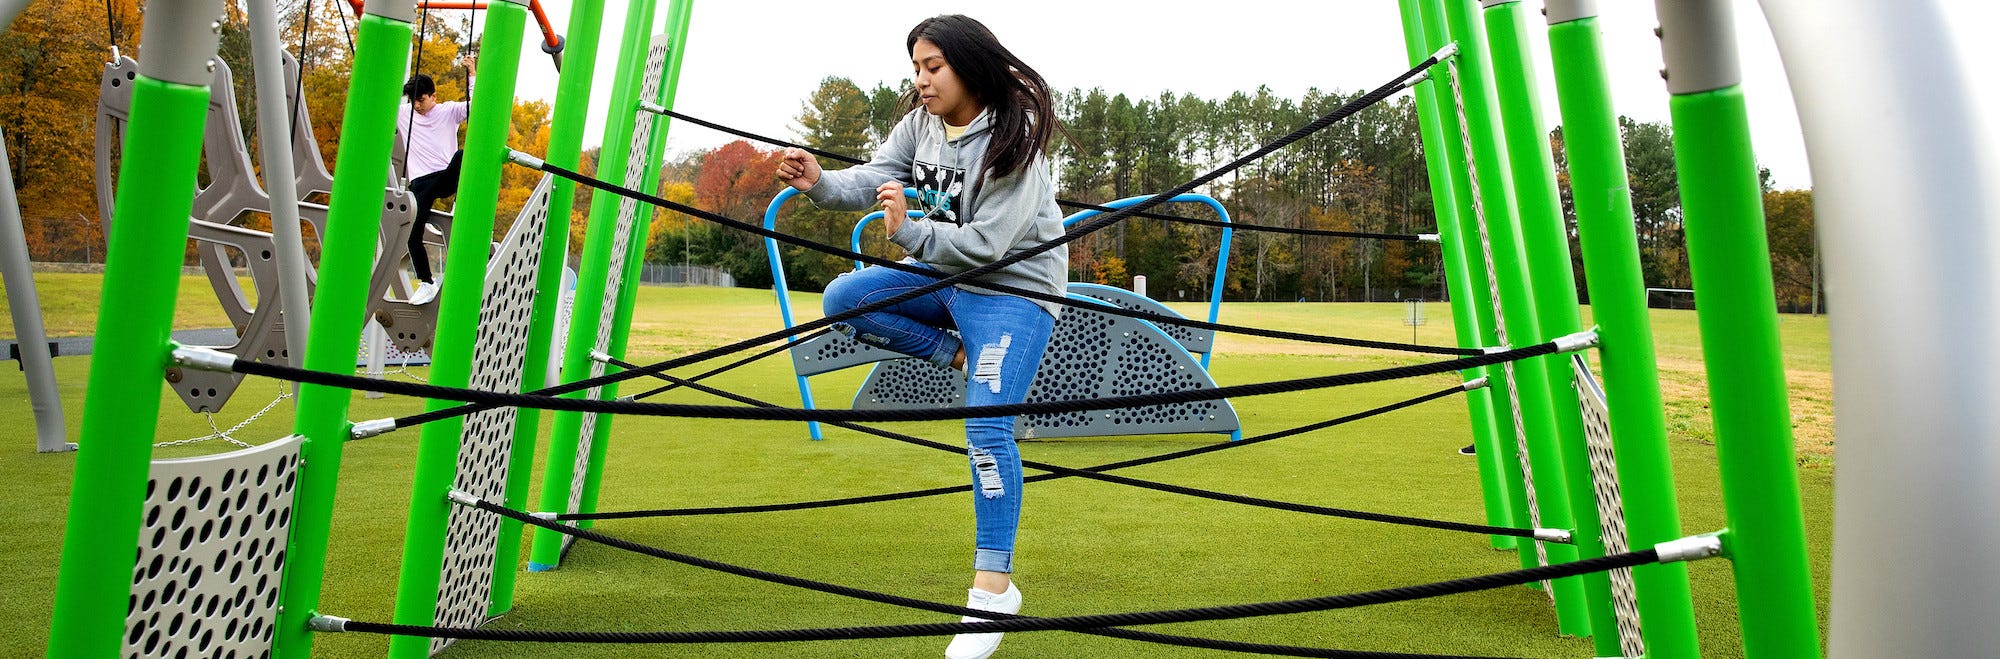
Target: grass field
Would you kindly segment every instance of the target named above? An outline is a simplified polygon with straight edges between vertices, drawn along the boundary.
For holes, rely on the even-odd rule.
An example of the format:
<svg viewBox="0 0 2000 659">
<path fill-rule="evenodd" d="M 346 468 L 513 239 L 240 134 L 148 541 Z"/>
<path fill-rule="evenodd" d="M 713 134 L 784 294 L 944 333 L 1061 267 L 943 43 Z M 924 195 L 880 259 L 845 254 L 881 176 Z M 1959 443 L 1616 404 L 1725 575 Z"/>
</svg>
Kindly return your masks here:
<svg viewBox="0 0 2000 659">
<path fill-rule="evenodd" d="M 1413 584 L 1514 569 L 1514 555 L 1489 549 L 1485 537 L 1285 513 L 1082 481 L 1061 480 L 1029 486 L 1016 564 L 1029 615 L 1061 615 L 1291 599 Z M 963 484 L 965 458 L 835 429 L 824 442 L 808 442 L 801 424 L 623 417 L 615 424 L 601 507 L 606 510 L 785 502 Z M 1482 517 L 1474 462 L 1454 452 L 1470 440 L 1465 405 L 1456 397 L 1336 429 L 1121 473 L 1146 479 L 1305 503 L 1474 522 Z M 969 553 L 970 507 L 956 496 L 810 511 L 602 522 L 598 530 L 634 541 L 742 565 L 936 601 L 962 599 Z M 674 630 L 784 628 L 939 621 L 940 616 L 768 585 L 586 544 L 557 573 L 523 574 L 515 611 L 492 625 L 513 629 Z M 1552 608 L 1538 590 L 1516 588 L 1387 606 L 1276 618 L 1164 626 L 1155 631 L 1263 642 L 1382 651 L 1536 657 L 1591 657 L 1589 642 L 1556 635 Z M 347 446 L 322 611 L 359 620 L 389 621 L 417 434 L 406 430 Z M 31 453 L 28 404 L 21 377 L 0 378 L 0 413 L 19 420 L 0 462 L 12 514 L 0 517 L 0 531 L 15 542 L 12 573 L 0 598 L 0 656 L 38 656 L 44 647 L 73 457 Z M 1654 313 L 1684 529 L 1692 533 L 1724 526 L 1693 313 Z M 1784 327 L 1813 566 L 1824 627 L 1831 525 L 1831 386 L 1825 319 L 1787 316 Z M 768 290 L 643 288 L 633 330 L 633 362 L 657 361 L 778 327 Z M 550 646 L 466 642 L 446 653 L 456 657 L 787 656 L 794 657 L 936 656 L 943 639 L 688 647 Z M 1234 384 L 1371 369 L 1427 359 L 1225 335 L 1212 369 L 1219 383 Z M 1437 378 L 1235 400 L 1248 435 L 1314 422 L 1448 387 L 1454 378 Z M 1223 322 L 1386 340 L 1409 341 L 1401 304 L 1231 304 Z M 1029 459 L 1080 467 L 1215 442 L 1215 435 L 1032 441 L 1022 446 Z M 1705 657 L 1741 656 L 1729 565 L 1710 560 L 1690 566 Z M 1010 634 L 999 657 L 1187 657 L 1223 655 L 1064 633 Z M 37 275 L 52 335 L 89 334 L 94 322 L 96 275 Z M 788 366 L 774 358 L 716 378 L 719 387 L 787 405 L 798 403 Z M 225 326 L 200 279 L 182 283 L 180 327 Z M 80 417 L 88 357 L 56 360 L 72 437 Z M 207 434 L 207 425 L 162 388 L 161 440 Z M 381 656 L 385 636 L 320 635 L 316 657 Z M 217 422 L 226 427 L 272 399 L 280 385 L 253 378 Z M 350 418 L 369 419 L 417 412 L 420 400 L 355 398 Z M 822 405 L 842 406 L 863 375 L 856 370 L 814 378 Z M 267 441 L 289 430 L 289 402 L 244 433 L 250 441 Z M 955 423 L 896 424 L 893 429 L 953 444 L 963 439 Z M 1448 314 L 1435 305 L 1418 341 L 1451 343 Z M 164 457 L 225 450 L 212 442 L 158 451 Z M 713 402 L 699 394 L 675 392 L 667 402 Z M 795 309 L 817 310 L 817 295 L 798 294 Z"/>
</svg>

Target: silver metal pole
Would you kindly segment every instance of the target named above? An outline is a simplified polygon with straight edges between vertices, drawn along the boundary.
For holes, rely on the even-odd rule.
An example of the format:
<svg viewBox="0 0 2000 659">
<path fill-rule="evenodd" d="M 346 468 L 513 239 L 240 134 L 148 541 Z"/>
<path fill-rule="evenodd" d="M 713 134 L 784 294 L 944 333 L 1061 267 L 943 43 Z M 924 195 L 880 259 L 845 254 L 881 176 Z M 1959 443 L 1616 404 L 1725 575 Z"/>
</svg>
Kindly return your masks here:
<svg viewBox="0 0 2000 659">
<path fill-rule="evenodd" d="M 364 345 L 368 351 L 367 356 L 366 371 L 367 377 L 378 380 L 384 379 L 385 373 L 386 346 L 388 339 L 386 331 L 377 321 L 370 319 L 364 327 Z M 363 394 L 366 399 L 380 399 L 385 395 L 379 392 L 370 391 Z"/>
<path fill-rule="evenodd" d="M 302 364 L 307 343 L 310 305 L 307 280 L 307 261 L 302 241 L 291 139 L 289 133 L 291 116 L 279 38 L 276 0 L 250 0 L 248 10 L 258 111 L 258 131 L 265 186 L 269 195 L 273 236 L 276 249 L 284 331 L 290 366 Z"/>
<path fill-rule="evenodd" d="M 0 0 L 0 33 L 4 31 L 21 11 L 29 4 L 29 0 Z"/>
<path fill-rule="evenodd" d="M 0 134 L 0 277 L 4 279 L 16 333 L 16 339 L 37 429 L 37 448 L 39 452 L 56 452 L 74 450 L 76 446 L 67 442 L 66 427 L 34 281 L 17 195 L 5 146 L 4 134 Z M 4 33 L 12 21 L 27 4 L 27 0 L 0 0 L 0 33 Z"/>
<path fill-rule="evenodd" d="M 0 134 L 0 276 L 3 276 L 16 332 L 16 339 L 37 429 L 37 448 L 41 453 L 74 450 L 75 445 L 67 442 L 66 426 L 34 281 L 17 196 L 5 147 L 4 134 Z"/>
<path fill-rule="evenodd" d="M 1973 64 L 1957 61 L 1937 0 L 1763 0 L 1762 7 L 1777 38 L 1807 141 L 1826 276 L 1832 344 L 1839 470 L 1836 475 L 1830 653 L 1831 658 L 1989 656 L 2000 642 L 2000 574 L 1983 557 L 2000 541 L 2000 407 L 1993 404 L 2000 382 L 2000 345 L 1993 341 L 2000 311 L 2000 152 L 1969 95 Z"/>
</svg>

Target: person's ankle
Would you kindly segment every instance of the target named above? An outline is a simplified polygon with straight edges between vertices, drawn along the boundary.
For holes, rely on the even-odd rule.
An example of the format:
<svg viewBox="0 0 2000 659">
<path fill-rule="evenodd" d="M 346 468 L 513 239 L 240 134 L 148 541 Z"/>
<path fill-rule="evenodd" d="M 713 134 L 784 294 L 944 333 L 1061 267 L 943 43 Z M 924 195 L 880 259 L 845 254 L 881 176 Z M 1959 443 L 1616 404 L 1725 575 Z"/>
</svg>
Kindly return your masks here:
<svg viewBox="0 0 2000 659">
<path fill-rule="evenodd" d="M 995 594 L 1004 594 L 1011 586 L 1011 577 L 1010 573 L 980 570 L 975 572 L 973 587 L 980 590 Z"/>
</svg>

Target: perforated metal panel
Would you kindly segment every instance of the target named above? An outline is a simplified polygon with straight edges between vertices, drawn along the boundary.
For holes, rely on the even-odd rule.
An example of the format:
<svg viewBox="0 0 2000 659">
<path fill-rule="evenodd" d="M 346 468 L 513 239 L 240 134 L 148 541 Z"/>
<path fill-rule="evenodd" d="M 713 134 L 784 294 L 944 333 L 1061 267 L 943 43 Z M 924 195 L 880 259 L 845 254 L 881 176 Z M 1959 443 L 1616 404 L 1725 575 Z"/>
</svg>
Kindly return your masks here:
<svg viewBox="0 0 2000 659">
<path fill-rule="evenodd" d="M 1067 292 L 1073 295 L 1081 295 L 1104 301 L 1129 310 L 1139 311 L 1177 318 L 1185 317 L 1157 301 L 1129 290 L 1097 284 L 1071 282 L 1067 287 Z M 1213 348 L 1215 331 L 1170 324 L 1155 324 L 1165 333 L 1180 343 L 1183 348 L 1192 353 L 1209 353 Z"/>
<path fill-rule="evenodd" d="M 1056 324 L 1040 368 L 1025 400 L 1029 402 L 1076 400 L 1215 388 L 1214 382 L 1189 352 L 1152 323 L 1078 308 L 1068 308 Z M 897 356 L 876 366 L 857 393 L 852 406 L 857 409 L 905 409 L 964 405 L 965 374 L 866 346 L 858 346 L 842 335 L 828 334 L 793 352 L 818 358 L 817 369 L 834 362 Z M 1016 421 L 1016 436 L 1020 439 L 1177 433 L 1232 433 L 1241 426 L 1232 404 L 1224 399 L 1126 409 L 1023 416 Z M 845 347 L 826 343 L 838 340 L 849 344 Z"/>
<path fill-rule="evenodd" d="M 640 212 L 650 212 L 650 207 L 643 209 L 635 199 L 620 198 L 607 280 L 604 290 L 604 302 L 597 323 L 598 332 L 594 346 L 597 351 L 608 352 L 625 269 L 625 264 L 634 225 Z M 655 114 L 634 111 L 635 120 L 623 186 L 641 190 L 645 181 Z M 583 417 L 574 465 L 567 511 L 573 513 L 580 511 L 598 415 L 586 413 Z M 655 35 L 649 53 L 640 97 L 651 100 L 659 97 L 668 50 L 665 35 Z M 604 364 L 594 362 L 590 371 L 593 378 L 604 374 Z M 591 399 L 602 399 L 602 388 L 591 388 L 586 395 Z M 564 536 L 563 545 L 565 552 L 575 541 L 574 536 Z"/>
<path fill-rule="evenodd" d="M 1502 346 L 1509 345 L 1489 229 L 1480 199 L 1477 169 L 1468 161 L 1469 198 L 1473 201 L 1472 206 L 1491 297 L 1497 339 Z M 1533 472 L 1523 423 L 1513 362 L 1501 364 L 1514 423 L 1514 433 L 1518 449 L 1517 454 L 1521 464 L 1524 492 L 1531 525 L 1540 529 L 1539 509 L 1532 476 Z M 1452 73 L 1454 99 L 1459 120 L 1465 124 L 1462 90 L 1458 84 L 1458 73 L 1455 62 L 1446 62 Z M 1541 541 L 1532 541 L 1539 565 L 1548 565 L 1547 549 Z M 1553 600 L 1553 589 L 1548 581 L 1542 581 L 1542 592 Z M 1466 153 L 1472 153 L 1469 131 L 1464 137 Z"/>
<path fill-rule="evenodd" d="M 301 437 L 293 436 L 255 447 L 203 457 L 152 461 L 121 657 L 132 659 L 203 657 L 259 657 L 268 654 L 274 633 L 278 594 L 291 515 Z"/>
<path fill-rule="evenodd" d="M 1607 555 L 1620 554 L 1630 551 L 1624 520 L 1607 404 L 1603 391 L 1580 354 L 1571 354 L 1571 360 L 1578 395 L 1581 406 L 1597 508 L 1602 524 L 1604 546 Z M 1626 657 L 1644 657 L 1644 646 L 1637 606 L 1637 595 L 1630 568 L 1619 568 L 1609 574 L 1622 655 Z"/>
<path fill-rule="evenodd" d="M 523 389 L 521 380 L 532 314 L 552 177 L 544 175 L 487 268 L 470 388 L 488 391 L 518 393 Z M 450 512 L 435 624 L 448 627 L 477 627 L 487 621 L 500 522 L 497 516 L 464 507 L 453 507 Z M 517 408 L 505 407 L 472 414 L 465 422 L 454 484 L 454 488 L 488 500 L 504 500 Z M 448 647 L 452 639 L 433 639 L 432 654 Z"/>
</svg>

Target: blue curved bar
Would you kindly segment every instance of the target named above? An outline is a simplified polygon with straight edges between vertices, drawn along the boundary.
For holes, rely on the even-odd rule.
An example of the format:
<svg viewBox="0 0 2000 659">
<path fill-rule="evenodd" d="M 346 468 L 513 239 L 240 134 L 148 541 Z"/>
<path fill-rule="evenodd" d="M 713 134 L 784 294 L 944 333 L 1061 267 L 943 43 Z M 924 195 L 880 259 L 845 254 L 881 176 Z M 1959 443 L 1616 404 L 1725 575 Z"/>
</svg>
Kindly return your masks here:
<svg viewBox="0 0 2000 659">
<path fill-rule="evenodd" d="M 1223 227 L 1211 290 L 1210 308 L 1207 322 L 1214 323 L 1218 321 L 1221 301 L 1233 231 L 1232 227 Z M 1219 201 L 1207 195 L 1189 193 L 1176 196 L 1163 203 L 1204 203 L 1216 212 L 1221 222 L 1231 223 L 1229 214 Z M 1125 198 L 1099 205 L 1118 210 L 1152 198 L 1152 194 Z M 1096 210 L 1084 210 L 1066 217 L 1064 221 L 1065 228 L 1084 220 L 1104 213 Z M 1202 354 L 1200 361 L 1204 369 L 1208 368 L 1210 361 L 1217 349 L 1212 344 L 1210 351 Z"/>
<path fill-rule="evenodd" d="M 795 326 L 789 301 L 787 278 L 783 269 L 781 253 L 775 239 L 766 237 L 764 243 L 783 325 L 787 330 Z M 786 187 L 769 202 L 765 211 L 763 225 L 765 229 L 774 231 L 778 213 L 786 202 L 803 194 L 795 188 Z M 815 409 L 815 404 L 807 376 L 796 376 L 801 396 L 802 408 Z M 823 440 L 823 432 L 818 422 L 807 422 L 811 440 Z M 853 240 L 857 251 L 861 226 L 857 224 Z M 883 216 L 878 210 L 863 219 L 864 224 L 870 219 Z M 905 188 L 905 196 L 916 199 L 916 191 Z M 911 211 L 912 218 L 922 218 L 921 212 Z M 796 337 L 789 336 L 785 338 L 789 344 L 796 342 Z M 861 266 L 857 261 L 857 269 Z"/>
</svg>

